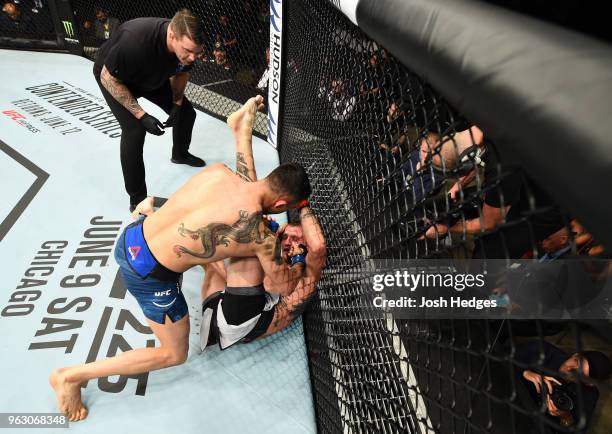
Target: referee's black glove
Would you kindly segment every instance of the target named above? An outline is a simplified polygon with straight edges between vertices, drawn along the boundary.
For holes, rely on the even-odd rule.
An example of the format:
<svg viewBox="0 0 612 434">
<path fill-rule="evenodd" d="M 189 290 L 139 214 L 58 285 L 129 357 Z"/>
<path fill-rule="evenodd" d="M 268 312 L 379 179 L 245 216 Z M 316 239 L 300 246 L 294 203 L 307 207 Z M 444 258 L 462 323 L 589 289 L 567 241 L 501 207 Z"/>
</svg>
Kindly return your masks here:
<svg viewBox="0 0 612 434">
<path fill-rule="evenodd" d="M 180 114 L 181 108 L 181 106 L 177 104 L 173 104 L 173 106 L 169 114 L 169 116 L 164 125 L 165 128 L 172 127 L 174 126 L 178 119 Z"/>
<path fill-rule="evenodd" d="M 149 114 L 145 113 L 143 117 L 140 120 L 140 121 L 147 132 L 159 136 L 164 134 L 163 125 L 159 120 Z"/>
</svg>

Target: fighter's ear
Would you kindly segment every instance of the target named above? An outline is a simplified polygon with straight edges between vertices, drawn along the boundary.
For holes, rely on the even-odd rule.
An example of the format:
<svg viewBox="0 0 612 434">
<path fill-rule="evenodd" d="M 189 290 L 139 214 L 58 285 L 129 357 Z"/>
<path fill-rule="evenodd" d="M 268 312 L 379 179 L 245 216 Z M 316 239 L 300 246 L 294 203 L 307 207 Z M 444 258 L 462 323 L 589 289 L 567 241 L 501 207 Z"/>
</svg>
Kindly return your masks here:
<svg viewBox="0 0 612 434">
<path fill-rule="evenodd" d="M 287 206 L 288 202 L 286 200 L 280 199 L 274 203 L 274 207 L 276 208 L 280 208 L 286 206 Z"/>
</svg>

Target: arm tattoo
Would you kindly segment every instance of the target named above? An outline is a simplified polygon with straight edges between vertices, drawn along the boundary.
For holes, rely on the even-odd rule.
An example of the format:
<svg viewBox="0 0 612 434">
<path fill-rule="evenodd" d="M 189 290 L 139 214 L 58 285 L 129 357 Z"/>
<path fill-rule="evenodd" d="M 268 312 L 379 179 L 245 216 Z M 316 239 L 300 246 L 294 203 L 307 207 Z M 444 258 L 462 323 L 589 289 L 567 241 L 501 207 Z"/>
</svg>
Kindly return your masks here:
<svg viewBox="0 0 612 434">
<path fill-rule="evenodd" d="M 254 181 L 250 178 L 248 171 L 249 172 L 247 165 L 244 155 L 245 154 L 241 152 L 237 152 L 236 155 L 236 172 L 240 177 L 249 182 L 250 182 Z"/>
<path fill-rule="evenodd" d="M 287 326 L 305 312 L 315 295 L 315 292 L 312 292 L 304 297 L 304 298 L 294 305 L 290 307 L 285 300 L 285 297 L 281 297 L 275 308 L 275 311 L 271 325 L 271 328 L 275 329 L 279 329 Z"/>
<path fill-rule="evenodd" d="M 273 261 L 276 265 L 280 265 L 284 263 L 282 257 L 281 238 L 276 236 L 269 230 L 264 236 L 264 242 L 263 240 L 264 247 L 264 251 L 267 256 L 271 256 Z"/>
<path fill-rule="evenodd" d="M 287 303 L 285 302 L 284 297 L 281 297 L 278 302 L 274 309 L 274 313 L 273 318 L 271 324 L 268 328 L 276 329 L 280 328 L 283 321 L 286 321 L 287 317 L 288 309 Z"/>
<path fill-rule="evenodd" d="M 272 253 L 273 260 L 277 266 L 283 264 L 282 254 L 281 239 L 280 237 L 275 237 L 274 243 L 274 247 Z"/>
<path fill-rule="evenodd" d="M 260 231 L 260 224 L 262 220 L 262 215 L 260 212 L 249 215 L 247 211 L 239 210 L 239 219 L 234 223 L 230 225 L 223 223 L 212 223 L 202 228 L 195 230 L 187 229 L 182 222 L 178 228 L 179 234 L 184 237 L 187 236 L 194 240 L 201 240 L 203 249 L 202 252 L 193 251 L 181 245 L 174 245 L 174 252 L 180 257 L 185 254 L 204 259 L 208 259 L 214 256 L 216 252 L 217 246 L 222 245 L 227 247 L 231 241 L 241 244 L 255 243 L 260 244 L 266 240 L 265 229 Z"/>
<path fill-rule="evenodd" d="M 290 309 L 289 308 L 289 312 L 293 320 L 300 316 L 307 308 L 314 297 L 315 293 L 314 292 L 308 295 L 302 300 Z"/>
<path fill-rule="evenodd" d="M 100 78 L 101 82 L 109 93 L 124 107 L 131 113 L 134 115 L 143 110 L 127 87 L 110 74 L 104 67 Z"/>
</svg>

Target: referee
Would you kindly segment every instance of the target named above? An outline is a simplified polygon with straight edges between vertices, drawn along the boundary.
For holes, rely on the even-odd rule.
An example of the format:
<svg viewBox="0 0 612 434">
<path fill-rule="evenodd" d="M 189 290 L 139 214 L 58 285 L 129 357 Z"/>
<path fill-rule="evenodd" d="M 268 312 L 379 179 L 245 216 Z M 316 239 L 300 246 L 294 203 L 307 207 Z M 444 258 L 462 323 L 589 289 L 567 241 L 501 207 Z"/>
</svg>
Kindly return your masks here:
<svg viewBox="0 0 612 434">
<path fill-rule="evenodd" d="M 152 17 L 139 18 L 123 23 L 105 44 L 101 46 L 94 67 L 94 76 L 111 110 L 122 128 L 120 155 L 125 187 L 130 197 L 130 211 L 147 196 L 143 150 L 146 133 L 164 135 L 164 128 L 173 127 L 172 162 L 197 167 L 206 166 L 204 161 L 188 152 L 196 113 L 192 105 L 183 94 L 194 62 L 203 53 L 204 35 L 202 22 L 188 10 L 184 9 L 176 13 L 172 20 Z M 164 124 L 143 110 L 136 100 L 141 96 L 162 108 L 169 116 Z"/>
</svg>

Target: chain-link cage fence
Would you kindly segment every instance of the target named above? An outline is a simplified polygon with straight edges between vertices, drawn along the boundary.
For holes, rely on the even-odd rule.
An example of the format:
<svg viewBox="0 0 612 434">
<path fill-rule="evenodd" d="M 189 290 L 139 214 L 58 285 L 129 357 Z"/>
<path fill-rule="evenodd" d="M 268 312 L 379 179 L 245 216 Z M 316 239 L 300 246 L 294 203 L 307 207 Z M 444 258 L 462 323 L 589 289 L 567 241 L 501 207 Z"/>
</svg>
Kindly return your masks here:
<svg viewBox="0 0 612 434">
<path fill-rule="evenodd" d="M 570 385 L 572 409 L 551 409 L 548 396 L 537 392 L 535 385 L 543 375 L 556 376 L 581 352 L 597 349 L 609 354 L 608 321 L 588 322 L 497 320 L 397 320 L 365 303 L 370 293 L 359 270 L 365 262 L 383 259 L 405 260 L 453 258 L 507 259 L 526 258 L 550 261 L 582 255 L 602 255 L 606 252 L 580 224 L 580 217 L 566 214 L 507 151 L 501 154 L 475 122 L 462 116 L 434 89 L 397 60 L 381 45 L 370 39 L 329 3 L 312 0 L 286 2 L 283 36 L 286 40 L 286 70 L 280 153 L 282 162 L 297 161 L 307 167 L 313 187 L 311 202 L 325 232 L 329 258 L 312 307 L 306 315 L 305 326 L 319 430 L 323 432 L 433 432 L 446 433 L 493 432 L 583 432 L 588 425 L 592 432 L 604 432 L 609 424 L 600 410 L 610 403 L 608 384 L 583 376 Z"/>
<path fill-rule="evenodd" d="M 247 99 L 258 94 L 267 95 L 267 79 L 269 32 L 269 4 L 266 0 L 188 1 L 139 2 L 111 0 L 99 3 L 88 0 L 73 0 L 73 5 L 77 23 L 86 55 L 93 60 L 100 46 L 112 37 L 113 33 L 122 23 L 135 18 L 151 16 L 171 18 L 180 9 L 187 8 L 203 20 L 206 29 L 204 53 L 191 72 L 190 80 L 185 93 L 196 107 L 216 117 L 223 119 L 240 107 Z M 254 131 L 261 137 L 266 137 L 267 128 L 265 116 L 258 115 Z"/>
<path fill-rule="evenodd" d="M 42 43 L 55 44 L 57 39 L 50 8 L 46 0 L 2 0 L 2 12 L 0 12 L 0 46 L 15 47 L 21 47 L 30 45 L 35 41 Z"/>
</svg>

